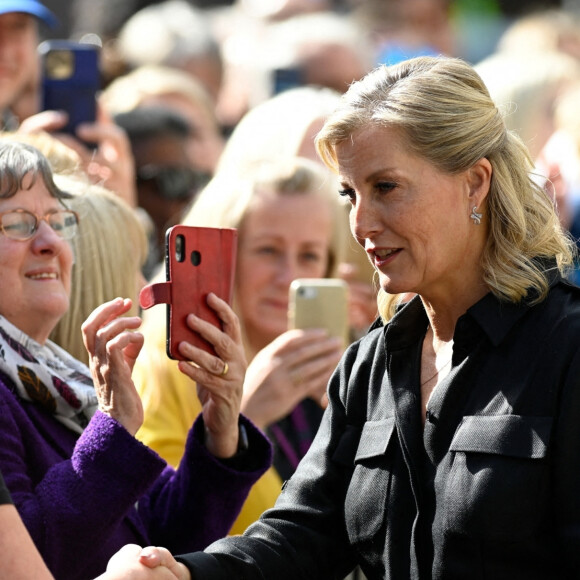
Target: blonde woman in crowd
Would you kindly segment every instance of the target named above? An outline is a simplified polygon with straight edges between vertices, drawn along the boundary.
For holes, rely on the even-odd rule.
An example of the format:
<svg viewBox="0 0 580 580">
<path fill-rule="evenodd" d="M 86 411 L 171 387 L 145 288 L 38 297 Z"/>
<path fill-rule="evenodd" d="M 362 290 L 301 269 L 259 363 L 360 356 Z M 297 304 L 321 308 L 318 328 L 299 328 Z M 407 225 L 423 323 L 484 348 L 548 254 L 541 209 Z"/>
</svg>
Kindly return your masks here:
<svg viewBox="0 0 580 580">
<path fill-rule="evenodd" d="M 313 145 L 316 135 L 323 125 L 325 120 L 338 105 L 341 94 L 331 89 L 313 86 L 304 86 L 285 91 L 259 104 L 246 114 L 238 124 L 220 158 L 217 170 L 230 172 L 256 161 L 280 157 L 301 156 L 322 163 Z M 376 289 L 373 283 L 373 270 L 363 250 L 348 236 L 344 236 L 341 263 L 337 265 L 337 275 L 349 282 L 351 300 L 350 309 L 351 324 L 354 336 L 362 335 L 377 316 Z M 344 204 L 343 221 L 348 224 L 348 208 Z"/>
<path fill-rule="evenodd" d="M 282 481 L 291 475 L 317 430 L 321 415 L 326 384 L 342 353 L 343 346 L 320 330 L 287 330 L 288 292 L 293 279 L 331 277 L 340 258 L 341 221 L 335 218 L 341 209 L 337 201 L 332 179 L 321 165 L 304 158 L 290 158 L 253 164 L 237 174 L 218 173 L 201 194 L 184 220 L 185 225 L 238 228 L 238 252 L 233 306 L 240 320 L 248 366 L 244 387 L 242 410 L 258 427 L 267 431 L 275 447 L 274 470 L 270 470 L 253 488 L 233 531 L 239 534 L 266 509 L 272 506 L 281 488 Z M 178 464 L 184 451 L 187 421 L 198 413 L 200 404 L 195 392 L 178 371 L 176 362 L 168 359 L 165 353 L 165 309 L 156 308 L 146 312 L 144 318 L 145 347 L 136 364 L 137 382 L 145 410 L 145 421 L 138 436 L 173 465 Z"/>
</svg>

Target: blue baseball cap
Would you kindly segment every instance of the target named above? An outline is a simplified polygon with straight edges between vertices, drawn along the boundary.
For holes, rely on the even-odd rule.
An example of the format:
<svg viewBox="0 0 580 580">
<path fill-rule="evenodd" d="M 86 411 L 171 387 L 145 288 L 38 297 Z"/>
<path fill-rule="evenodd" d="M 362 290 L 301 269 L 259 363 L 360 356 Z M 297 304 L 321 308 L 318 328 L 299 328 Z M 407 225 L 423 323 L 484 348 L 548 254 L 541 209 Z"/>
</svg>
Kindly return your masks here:
<svg viewBox="0 0 580 580">
<path fill-rule="evenodd" d="M 0 14 L 15 12 L 19 12 L 29 14 L 34 16 L 51 28 L 55 28 L 58 24 L 58 20 L 52 12 L 42 4 L 35 0 L 0 0 Z"/>
</svg>

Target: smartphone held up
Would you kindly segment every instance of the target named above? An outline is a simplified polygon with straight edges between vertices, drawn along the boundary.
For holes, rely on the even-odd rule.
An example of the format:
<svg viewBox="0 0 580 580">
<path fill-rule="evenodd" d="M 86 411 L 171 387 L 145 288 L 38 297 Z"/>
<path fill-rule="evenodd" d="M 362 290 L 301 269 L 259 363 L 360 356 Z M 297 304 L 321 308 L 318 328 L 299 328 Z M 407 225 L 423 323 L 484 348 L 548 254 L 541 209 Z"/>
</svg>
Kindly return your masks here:
<svg viewBox="0 0 580 580">
<path fill-rule="evenodd" d="M 82 43 L 66 40 L 48 40 L 41 43 L 38 48 L 41 64 L 42 81 L 41 88 L 41 110 L 57 110 L 66 112 L 68 116 L 68 123 L 61 131 L 76 136 L 76 129 L 79 124 L 96 122 L 97 94 L 101 87 L 101 77 L 99 61 L 100 47 L 94 44 Z"/>
<path fill-rule="evenodd" d="M 208 352 L 215 354 L 213 346 L 197 333 L 191 330 L 187 324 L 187 316 L 192 313 L 221 329 L 221 322 L 217 315 L 207 304 L 208 293 L 213 293 L 231 305 L 232 300 L 237 248 L 237 230 L 232 228 L 218 228 L 177 225 L 167 230 L 165 258 L 166 272 L 166 282 L 151 283 L 142 289 L 140 295 L 140 306 L 145 309 L 160 304 L 167 304 L 166 341 L 166 353 L 171 359 L 184 360 L 178 351 L 179 342 L 186 341 Z"/>
<path fill-rule="evenodd" d="M 321 328 L 326 329 L 330 337 L 337 337 L 341 339 L 344 347 L 348 346 L 349 336 L 348 311 L 348 284 L 342 280 L 329 278 L 311 279 L 295 279 L 291 284 L 289 294 L 288 328 L 292 329 L 297 328 Z"/>
</svg>

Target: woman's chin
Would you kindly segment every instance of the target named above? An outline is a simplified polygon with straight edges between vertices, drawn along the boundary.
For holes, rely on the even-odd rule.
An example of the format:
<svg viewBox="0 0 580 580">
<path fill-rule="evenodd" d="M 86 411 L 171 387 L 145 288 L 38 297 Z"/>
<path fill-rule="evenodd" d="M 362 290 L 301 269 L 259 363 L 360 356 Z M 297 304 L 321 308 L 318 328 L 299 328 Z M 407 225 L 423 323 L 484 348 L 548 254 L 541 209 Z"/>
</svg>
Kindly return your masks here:
<svg viewBox="0 0 580 580">
<path fill-rule="evenodd" d="M 409 289 L 409 284 L 395 278 L 385 276 L 384 274 L 379 274 L 379 282 L 381 289 L 385 292 L 389 294 L 403 294 L 411 291 Z"/>
</svg>

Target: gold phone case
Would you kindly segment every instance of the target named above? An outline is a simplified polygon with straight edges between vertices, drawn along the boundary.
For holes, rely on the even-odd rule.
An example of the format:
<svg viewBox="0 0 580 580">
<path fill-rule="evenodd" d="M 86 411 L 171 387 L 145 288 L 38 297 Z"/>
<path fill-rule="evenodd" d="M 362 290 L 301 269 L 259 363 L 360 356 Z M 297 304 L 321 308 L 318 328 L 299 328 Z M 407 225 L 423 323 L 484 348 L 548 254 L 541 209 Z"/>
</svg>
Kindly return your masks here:
<svg viewBox="0 0 580 580">
<path fill-rule="evenodd" d="M 341 338 L 346 348 L 349 340 L 348 313 L 348 285 L 342 279 L 322 279 L 298 279 L 293 281 L 290 287 L 289 296 L 288 329 L 299 328 L 326 328 L 330 336 L 335 336 Z"/>
</svg>

